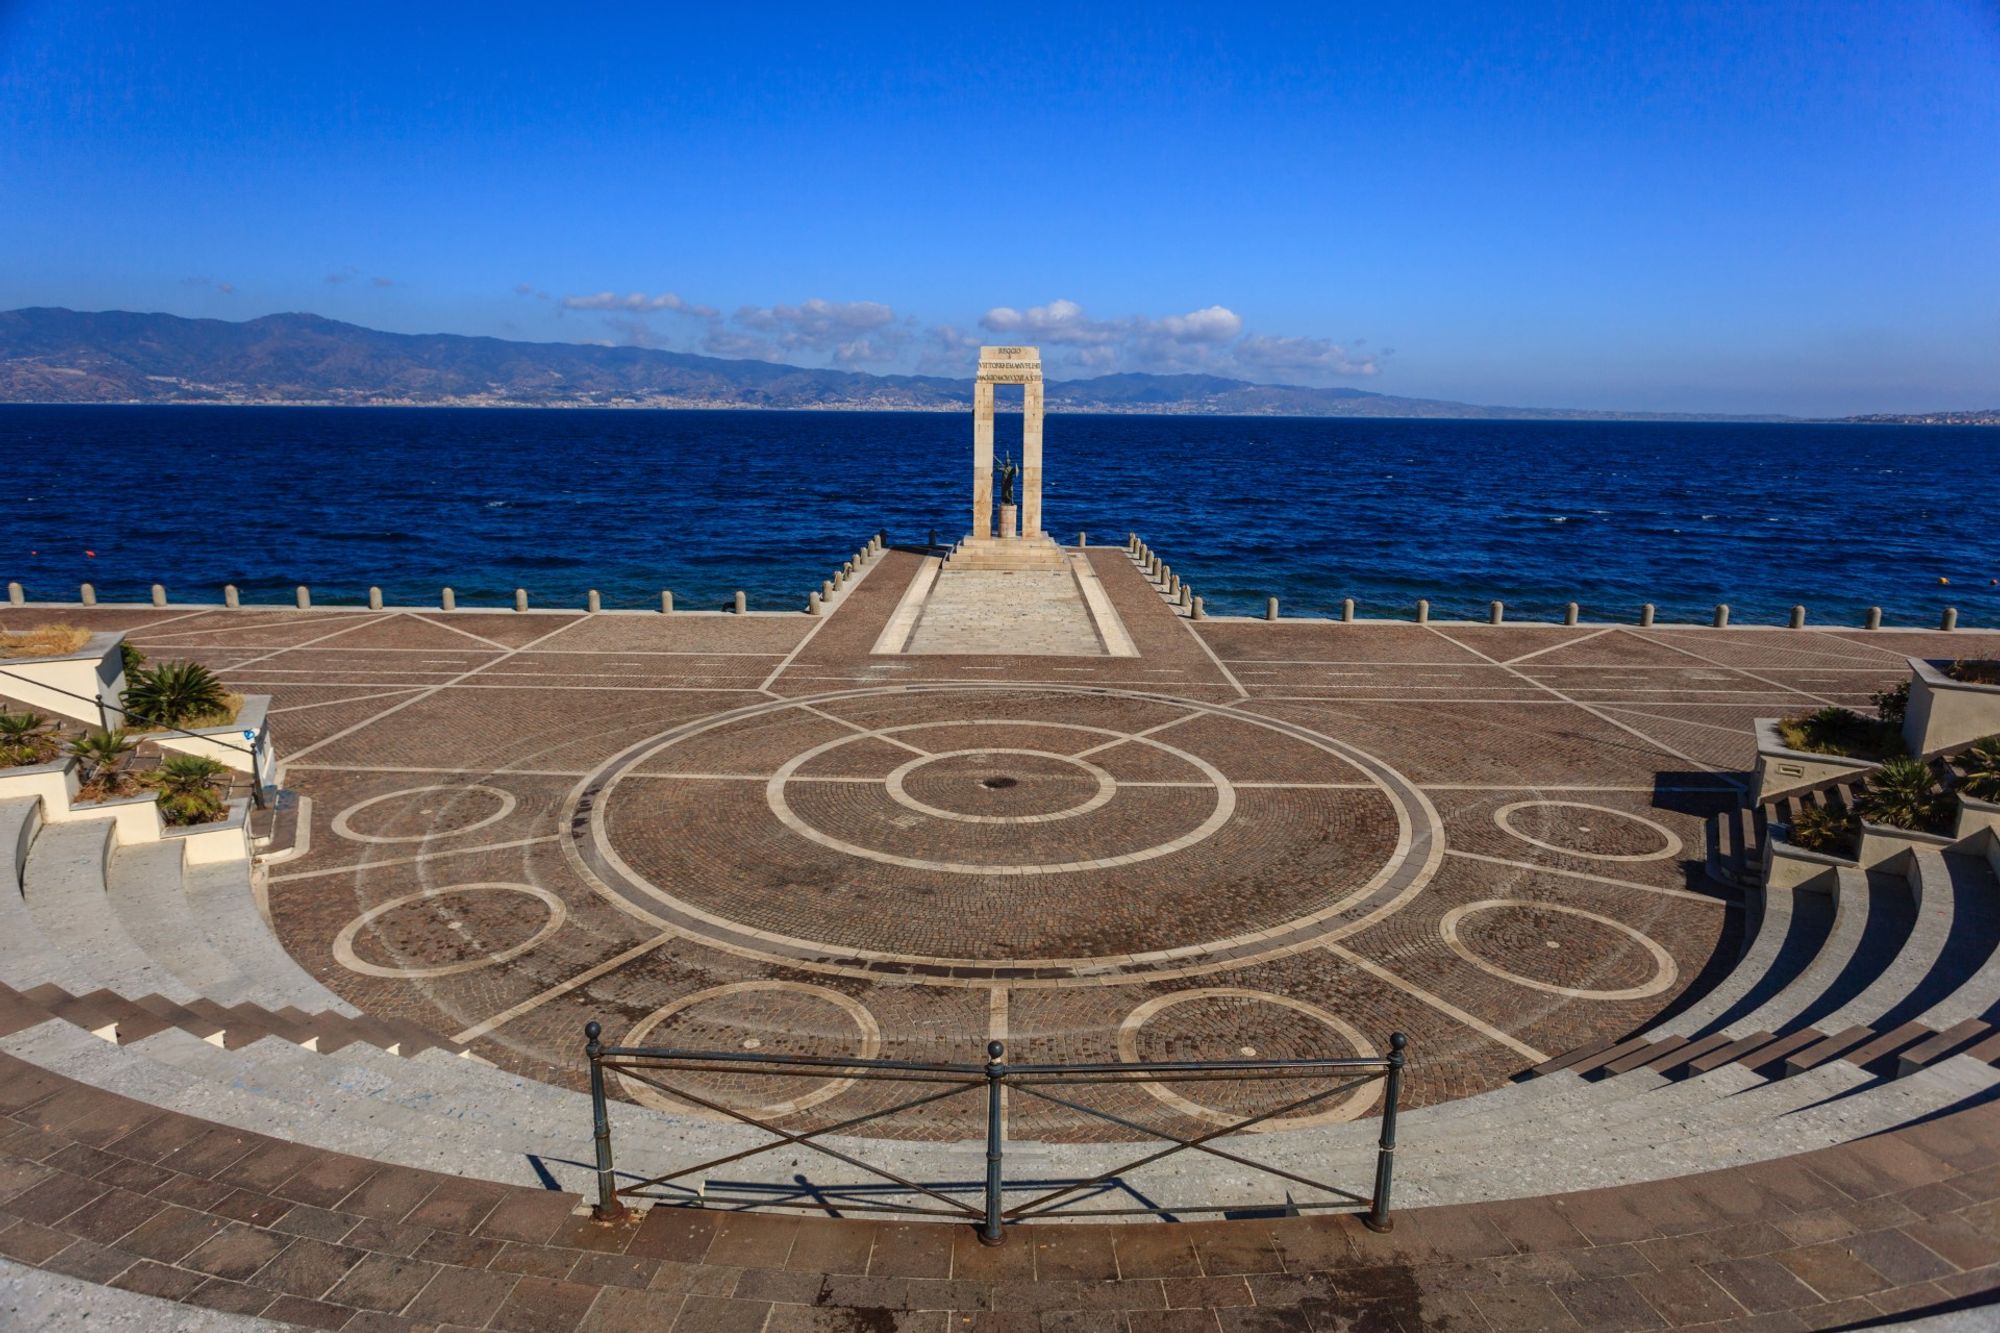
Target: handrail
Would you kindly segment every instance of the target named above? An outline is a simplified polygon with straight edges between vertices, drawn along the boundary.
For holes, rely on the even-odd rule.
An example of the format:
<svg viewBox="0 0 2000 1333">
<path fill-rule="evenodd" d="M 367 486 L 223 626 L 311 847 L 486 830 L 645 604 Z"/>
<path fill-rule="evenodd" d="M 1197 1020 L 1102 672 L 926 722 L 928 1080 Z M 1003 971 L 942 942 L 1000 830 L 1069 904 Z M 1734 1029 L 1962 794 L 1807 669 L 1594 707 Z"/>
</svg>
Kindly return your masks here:
<svg viewBox="0 0 2000 1333">
<path fill-rule="evenodd" d="M 1007 1065 L 1003 1042 L 991 1041 L 984 1064 L 613 1045 L 603 1045 L 599 1022 L 585 1024 L 596 1151 L 597 1217 L 608 1220 L 626 1212 L 614 1169 L 605 1070 L 774 1136 L 773 1140 L 624 1186 L 627 1192 L 660 1186 L 781 1147 L 805 1147 L 931 1201 L 933 1207 L 910 1203 L 848 1205 L 857 1210 L 965 1218 L 977 1224 L 982 1244 L 1003 1243 L 1006 1226 L 1057 1212 L 1074 1217 L 1228 1211 L 1235 1204 L 1076 1210 L 1061 1203 L 1067 1197 L 1109 1186 L 1125 1173 L 1189 1150 L 1329 1194 L 1334 1203 L 1292 1203 L 1294 1209 L 1365 1206 L 1364 1224 L 1376 1231 L 1389 1231 L 1397 1121 L 1408 1037 L 1394 1032 L 1387 1056 L 1203 1061 L 1041 1063 Z M 975 1206 L 820 1141 L 823 1137 L 981 1089 L 986 1090 L 986 1165 L 982 1207 Z M 1325 1101 L 1379 1079 L 1386 1085 L 1372 1194 L 1365 1194 L 1230 1152 L 1214 1142 Z M 1006 1206 L 1004 1096 L 1009 1088 L 1168 1144 L 1082 1181 L 1068 1182 L 1013 1207 Z M 661 1074 L 708 1072 L 780 1077 L 827 1072 L 849 1080 L 932 1085 L 933 1090 L 808 1131 L 791 1131 L 660 1078 Z M 1051 1091 L 1060 1088 L 1127 1085 L 1148 1082 L 1243 1082 L 1332 1077 L 1333 1085 L 1192 1137 L 1183 1137 Z M 773 1206 L 811 1207 L 781 1198 Z"/>
</svg>

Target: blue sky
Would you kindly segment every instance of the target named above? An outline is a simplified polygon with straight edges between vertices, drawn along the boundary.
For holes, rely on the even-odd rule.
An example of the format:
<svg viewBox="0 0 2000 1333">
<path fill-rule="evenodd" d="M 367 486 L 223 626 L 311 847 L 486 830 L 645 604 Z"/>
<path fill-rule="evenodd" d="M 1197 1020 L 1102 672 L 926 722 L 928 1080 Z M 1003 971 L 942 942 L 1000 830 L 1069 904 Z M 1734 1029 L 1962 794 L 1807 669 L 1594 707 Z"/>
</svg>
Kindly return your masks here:
<svg viewBox="0 0 2000 1333">
<path fill-rule="evenodd" d="M 236 319 L 301 309 L 384 329 L 621 342 L 877 370 L 962 371 L 978 342 L 1035 341 L 1064 372 L 1184 369 L 1495 403 L 1811 413 L 2000 406 L 2000 5 L 1991 0 L 1723 4 L 1584 3 L 1350 6 L 553 6 L 0 3 L 0 307 L 127 308 Z"/>
</svg>

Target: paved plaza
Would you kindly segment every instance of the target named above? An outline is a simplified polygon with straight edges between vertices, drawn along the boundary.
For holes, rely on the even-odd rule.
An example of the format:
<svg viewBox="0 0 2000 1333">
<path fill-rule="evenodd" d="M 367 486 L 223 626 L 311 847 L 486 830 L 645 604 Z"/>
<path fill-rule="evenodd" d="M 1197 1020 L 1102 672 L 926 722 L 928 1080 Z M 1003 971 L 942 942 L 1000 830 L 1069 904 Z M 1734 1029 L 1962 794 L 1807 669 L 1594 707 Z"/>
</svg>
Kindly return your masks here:
<svg viewBox="0 0 2000 1333">
<path fill-rule="evenodd" d="M 325 610 L 77 610 L 65 618 L 124 629 L 152 656 L 197 658 L 239 690 L 270 693 L 285 782 L 310 802 L 300 854 L 269 867 L 268 907 L 284 944 L 322 982 L 369 1013 L 413 1020 L 535 1079 L 580 1086 L 582 1024 L 597 1018 L 613 1040 L 717 1049 L 973 1061 L 998 1037 L 1015 1060 L 1215 1059 L 1380 1053 L 1393 1030 L 1412 1036 L 1408 1105 L 1495 1088 L 1555 1052 L 1633 1029 L 1736 961 L 1740 904 L 1701 873 L 1704 816 L 1737 803 L 1755 718 L 1833 703 L 1855 706 L 1907 673 L 1903 654 L 1963 652 L 1972 634 L 1188 619 L 1118 547 L 1084 552 L 1138 657 L 872 653 L 925 556 L 890 548 L 817 617 Z M 802 1125 L 847 1118 L 880 1101 L 867 1084 L 699 1076 L 704 1093 Z M 1267 1094 L 1246 1083 L 1203 1102 L 1166 1087 L 1115 1089 L 1104 1105 L 1184 1134 L 1260 1108 Z M 1051 1106 L 1013 1107 L 1012 1137 L 1061 1141 L 1122 1132 Z M 981 1131 L 971 1107 L 918 1113 L 870 1126 L 876 1134 L 954 1139 Z M 1369 1113 L 1366 1095 L 1272 1122 L 1278 1130 Z"/>
</svg>

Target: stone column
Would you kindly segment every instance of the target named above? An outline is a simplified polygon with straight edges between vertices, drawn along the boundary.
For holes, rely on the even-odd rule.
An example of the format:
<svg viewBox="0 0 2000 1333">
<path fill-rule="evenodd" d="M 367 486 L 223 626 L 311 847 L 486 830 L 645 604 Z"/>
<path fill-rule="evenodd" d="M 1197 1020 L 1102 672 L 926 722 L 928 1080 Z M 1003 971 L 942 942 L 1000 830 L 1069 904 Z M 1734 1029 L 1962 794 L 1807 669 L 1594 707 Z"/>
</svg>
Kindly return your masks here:
<svg viewBox="0 0 2000 1333">
<path fill-rule="evenodd" d="M 991 538 L 993 534 L 993 467 L 994 385 L 986 382 L 977 382 L 974 391 L 974 470 L 972 535 L 976 538 Z"/>
<path fill-rule="evenodd" d="M 1021 470 L 1021 536 L 1030 540 L 1042 535 L 1041 513 L 1044 387 L 1038 379 L 1024 385 L 1023 433 Z"/>
</svg>

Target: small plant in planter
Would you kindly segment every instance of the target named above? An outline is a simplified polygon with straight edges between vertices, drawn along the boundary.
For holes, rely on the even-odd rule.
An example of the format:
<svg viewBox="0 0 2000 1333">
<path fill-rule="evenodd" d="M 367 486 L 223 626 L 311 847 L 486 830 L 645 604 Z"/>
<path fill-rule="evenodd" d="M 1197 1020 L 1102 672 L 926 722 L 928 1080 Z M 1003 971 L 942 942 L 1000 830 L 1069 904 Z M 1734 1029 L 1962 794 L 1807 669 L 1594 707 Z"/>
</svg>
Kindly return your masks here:
<svg viewBox="0 0 2000 1333">
<path fill-rule="evenodd" d="M 1944 674 L 1959 682 L 1978 685 L 2000 686 L 2000 661 L 1988 660 L 1959 659 L 1946 668 Z"/>
<path fill-rule="evenodd" d="M 87 774 L 78 794 L 84 801 L 101 801 L 127 794 L 135 784 L 124 765 L 138 743 L 122 729 L 91 731 L 71 742 L 69 752 L 83 763 Z"/>
<path fill-rule="evenodd" d="M 1781 737 L 1789 748 L 1806 752 L 1878 760 L 1905 754 L 1905 748 L 1897 728 L 1887 722 L 1865 718 L 1849 709 L 1830 706 L 1806 714 L 1783 719 L 1777 724 Z"/>
<path fill-rule="evenodd" d="M 57 754 L 58 744 L 46 717 L 30 712 L 17 713 L 0 713 L 0 767 L 32 766 L 50 762 Z"/>
<path fill-rule="evenodd" d="M 131 723 L 142 728 L 183 728 L 224 725 L 233 719 L 241 698 L 231 695 L 209 668 L 195 661 L 172 661 L 150 668 L 143 667 L 128 673 L 128 684 L 121 701 Z"/>
<path fill-rule="evenodd" d="M 1824 806 L 1805 806 L 1791 820 L 1788 841 L 1794 846 L 1806 851 L 1843 856 L 1850 854 L 1856 830 L 1852 814 L 1843 808 Z"/>
<path fill-rule="evenodd" d="M 1871 695 L 1871 703 L 1875 706 L 1882 721 L 1900 728 L 1906 717 L 1911 685 L 1909 680 L 1905 679 L 1892 687 Z"/>
<path fill-rule="evenodd" d="M 1857 800 L 1857 809 L 1863 817 L 1877 823 L 1907 830 L 1930 832 L 1941 831 L 1951 819 L 1955 801 L 1940 788 L 1929 766 L 1918 759 L 1904 757 L 1890 760 L 1867 776 L 1867 787 Z"/>
<path fill-rule="evenodd" d="M 1980 801 L 2000 803 L 2000 736 L 1991 736 L 1973 744 L 1960 759 L 1966 773 L 1958 788 L 1964 794 Z"/>
<path fill-rule="evenodd" d="M 145 653 L 127 640 L 121 640 L 119 644 L 122 670 L 129 677 L 141 667 L 148 660 Z"/>
<path fill-rule="evenodd" d="M 163 822 L 172 826 L 188 826 L 219 821 L 227 815 L 223 794 L 217 781 L 227 770 L 223 764 L 203 756 L 179 754 L 167 757 L 144 781 L 158 792 L 157 801 Z"/>
</svg>

